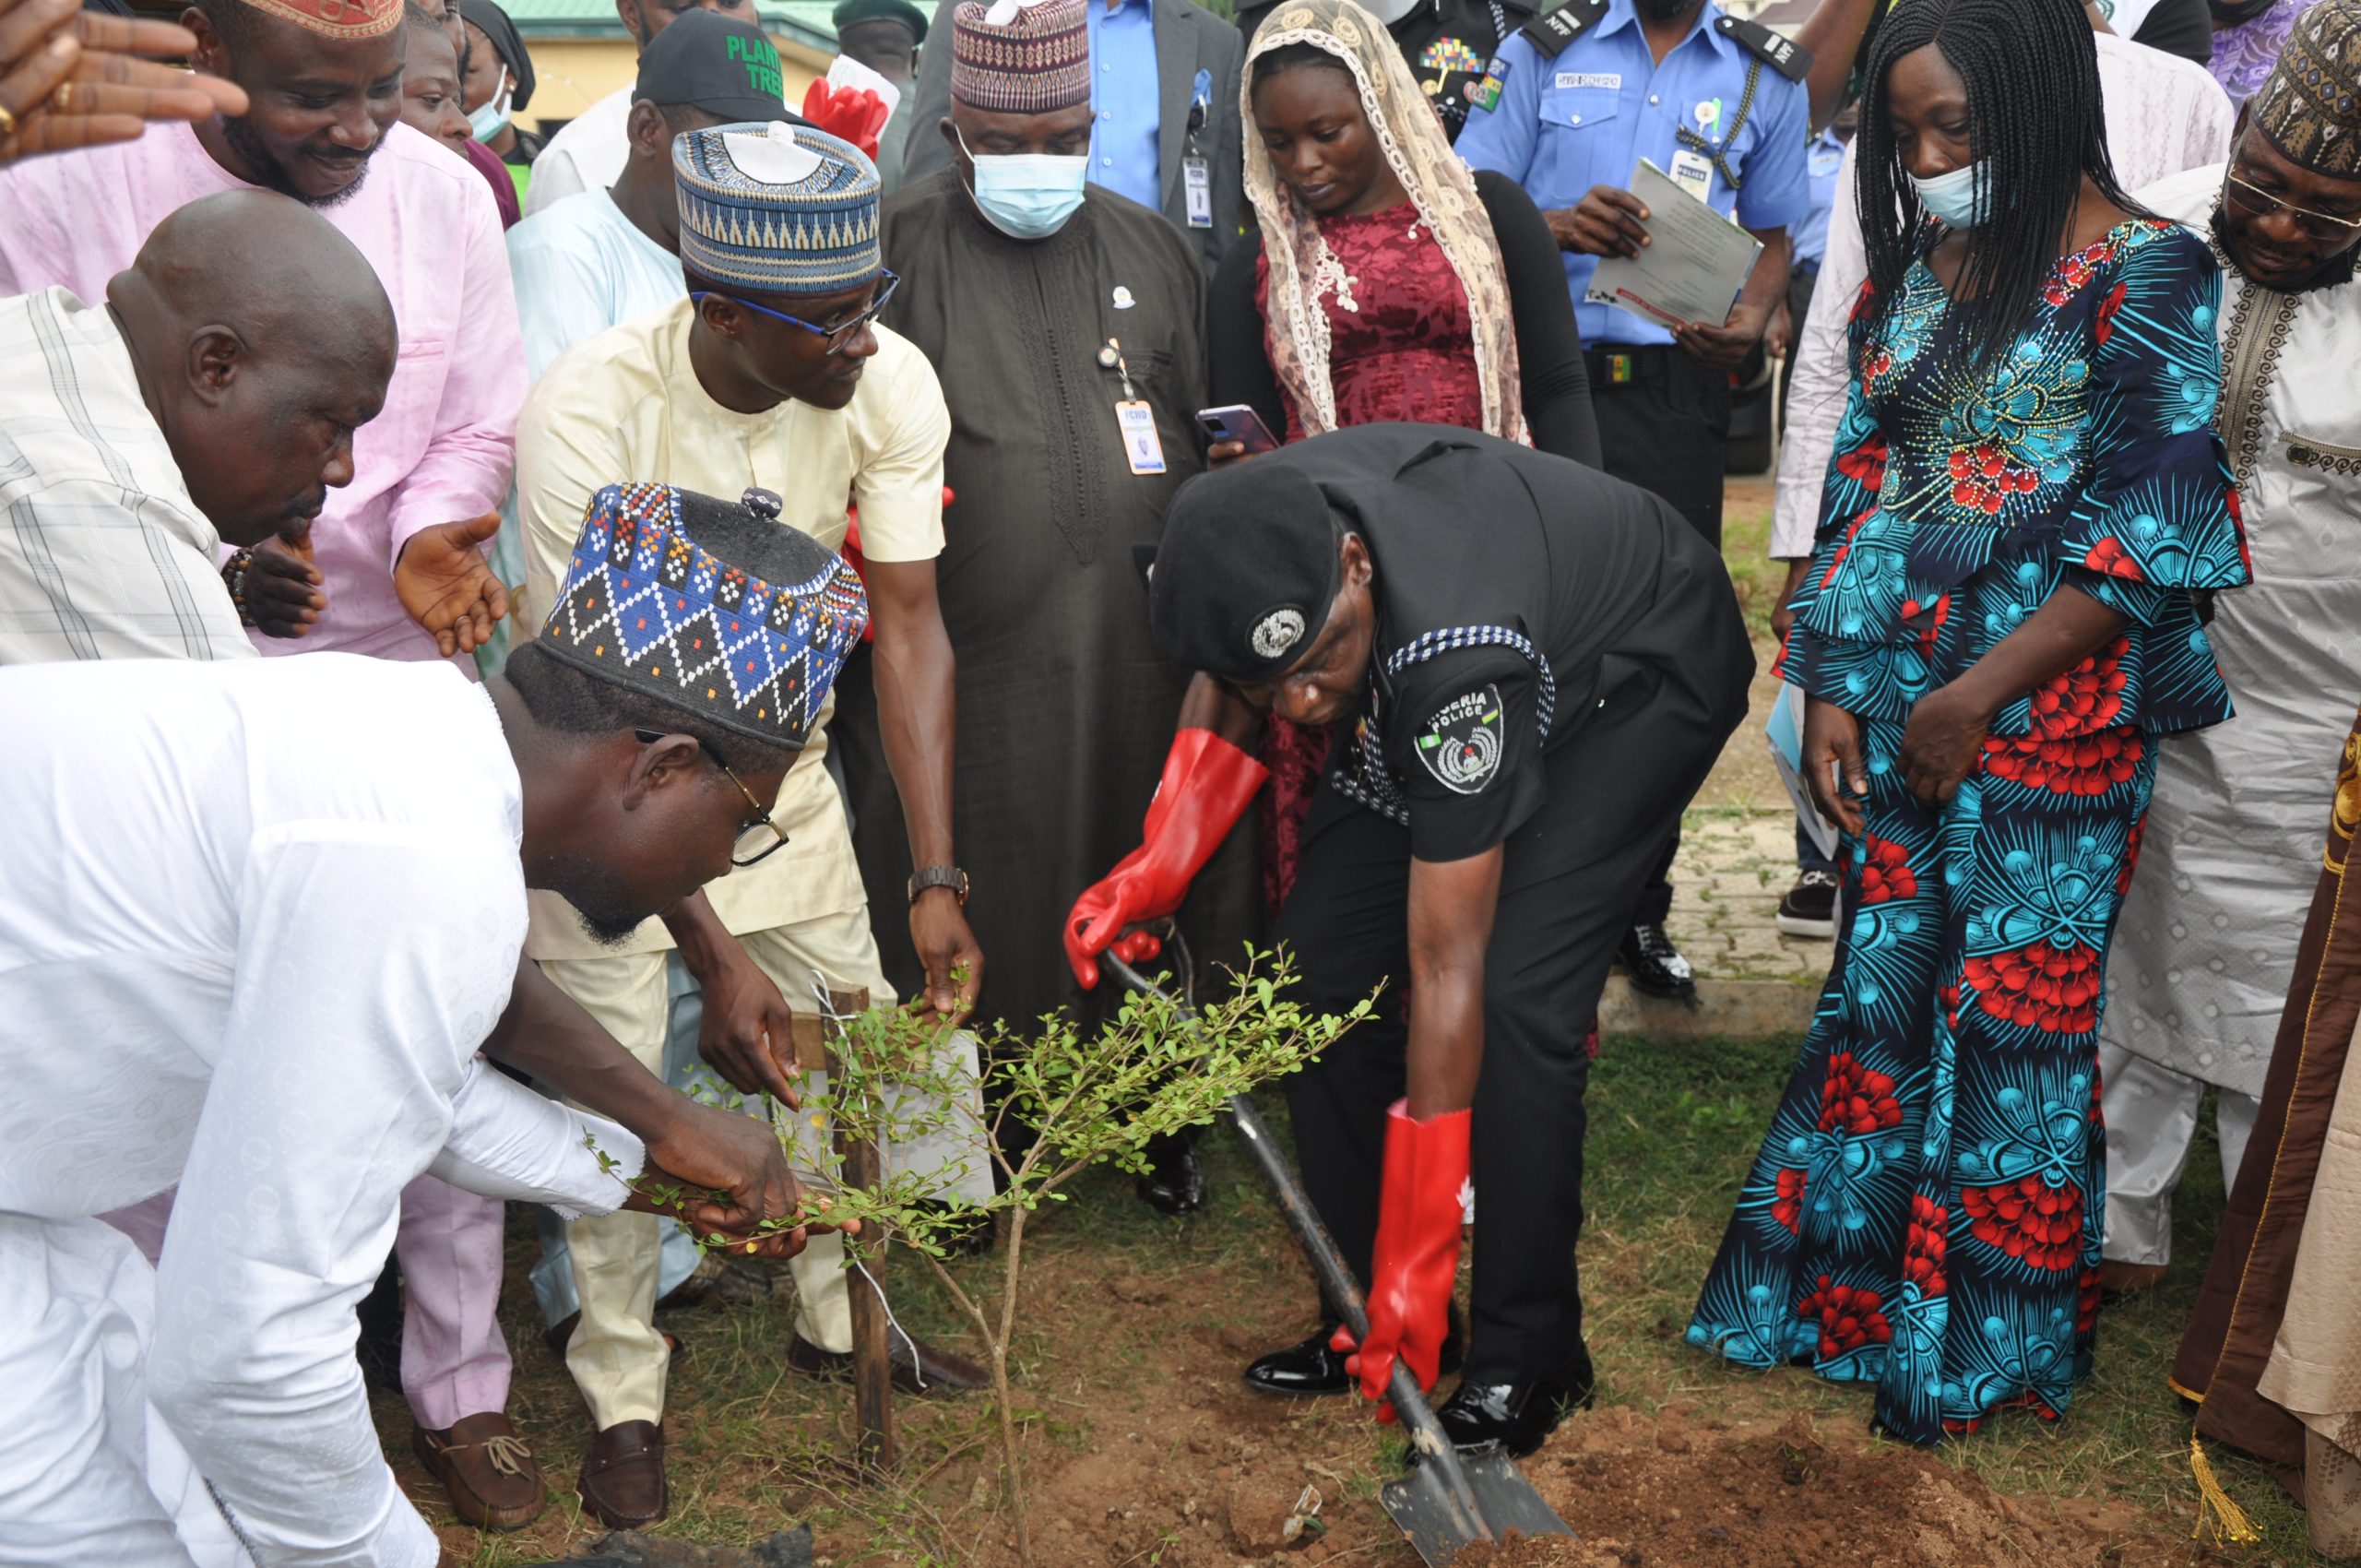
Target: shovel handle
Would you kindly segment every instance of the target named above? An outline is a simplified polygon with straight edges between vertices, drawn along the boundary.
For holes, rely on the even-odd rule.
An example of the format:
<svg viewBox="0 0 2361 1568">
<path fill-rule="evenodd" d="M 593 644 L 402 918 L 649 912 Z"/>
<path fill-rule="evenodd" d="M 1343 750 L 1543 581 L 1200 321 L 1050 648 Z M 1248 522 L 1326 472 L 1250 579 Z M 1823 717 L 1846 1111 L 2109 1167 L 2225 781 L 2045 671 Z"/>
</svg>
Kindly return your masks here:
<svg viewBox="0 0 2361 1568">
<path fill-rule="evenodd" d="M 1299 1177 L 1250 1097 L 1241 1093 L 1229 1100 L 1228 1111 L 1256 1167 L 1263 1174 L 1313 1269 L 1324 1294 L 1344 1317 L 1357 1342 L 1366 1339 L 1369 1328 L 1365 1301 L 1357 1281 L 1304 1190 Z M 1410 1436 L 1418 1462 L 1433 1465 L 1465 1517 L 1454 1522 L 1468 1540 L 1494 1539 L 1453 1446 L 1406 1363 L 1396 1356 L 1388 1384 L 1387 1398 Z M 1172 1002 L 1184 1019 L 1193 1022 L 1197 1013 L 1192 997 L 1172 998 L 1110 951 L 1101 957 L 1112 973 L 1134 990 Z M 1185 945 L 1180 961 L 1186 966 Z"/>
</svg>

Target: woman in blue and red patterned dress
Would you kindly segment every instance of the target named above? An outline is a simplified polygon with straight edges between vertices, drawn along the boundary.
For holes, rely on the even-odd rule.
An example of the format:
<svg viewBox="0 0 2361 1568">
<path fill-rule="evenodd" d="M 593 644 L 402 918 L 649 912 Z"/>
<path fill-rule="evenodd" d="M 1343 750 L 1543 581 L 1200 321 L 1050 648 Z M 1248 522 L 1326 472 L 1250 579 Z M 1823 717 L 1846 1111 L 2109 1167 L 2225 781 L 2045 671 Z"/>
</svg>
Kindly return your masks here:
<svg viewBox="0 0 2361 1568">
<path fill-rule="evenodd" d="M 1844 929 L 1818 1016 L 1706 1282 L 1687 1337 L 1744 1366 L 1805 1362 L 1824 1379 L 1874 1384 L 1877 1425 L 1926 1443 L 2019 1403 L 2056 1419 L 2090 1366 L 2105 1186 L 2096 1045 L 2106 945 L 2134 865 L 2161 734 L 2226 719 L 2231 708 L 2191 595 L 2248 580 L 2233 488 L 2212 422 L 2221 376 L 2214 327 L 2219 273 L 2201 238 L 2136 210 L 2111 176 L 2090 30 L 2078 0 L 1918 0 L 1892 12 L 1875 44 L 1862 120 L 1860 210 L 1900 218 L 1869 237 L 1872 272 L 1850 325 L 1855 379 L 1782 671 L 1806 693 L 1805 768 L 1823 813 L 1844 827 Z"/>
<path fill-rule="evenodd" d="M 1597 467 L 1601 456 L 1562 260 L 1540 211 L 1514 183 L 1490 173 L 1471 176 L 1384 27 L 1349 0 L 1287 0 L 1266 17 L 1252 41 L 1243 90 L 1248 128 L 1245 184 L 1260 230 L 1228 251 L 1208 293 L 1209 387 L 1214 404 L 1254 406 L 1271 433 L 1285 443 L 1359 423 L 1416 422 L 1472 427 Z M 1273 775 L 1262 808 L 1265 901 L 1275 914 L 1293 880 L 1299 828 L 1325 760 L 1329 732 L 1273 719 L 1263 750 Z M 1235 454 L 1216 446 L 1216 465 Z"/>
</svg>

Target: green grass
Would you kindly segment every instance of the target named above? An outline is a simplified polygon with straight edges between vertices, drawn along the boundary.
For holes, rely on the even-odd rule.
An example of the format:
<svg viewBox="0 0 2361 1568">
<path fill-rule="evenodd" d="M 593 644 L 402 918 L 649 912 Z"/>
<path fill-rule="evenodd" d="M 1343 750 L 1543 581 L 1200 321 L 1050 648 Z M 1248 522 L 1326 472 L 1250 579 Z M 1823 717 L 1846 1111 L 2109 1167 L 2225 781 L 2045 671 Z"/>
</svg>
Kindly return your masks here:
<svg viewBox="0 0 2361 1568">
<path fill-rule="evenodd" d="M 1685 1404 L 1736 1420 L 1805 1411 L 1832 1431 L 1868 1420 L 1867 1391 L 1829 1386 L 1795 1369 L 1762 1374 L 1735 1369 L 1688 1348 L 1680 1332 L 1792 1060 L 1794 1044 L 1610 1039 L 1592 1081 L 1587 1156 L 1589 1218 L 1582 1246 L 1587 1334 L 1600 1370 L 1600 1399 L 1649 1412 Z M 1246 1346 L 1277 1345 L 1310 1326 L 1306 1270 L 1252 1170 L 1225 1127 L 1206 1141 L 1209 1209 L 1193 1222 L 1171 1222 L 1133 1200 L 1126 1177 L 1096 1172 L 1029 1233 L 1026 1299 L 1015 1352 L 1026 1425 L 1052 1450 L 1086 1455 L 1137 1439 L 1180 1442 L 1149 1424 L 1173 1408 L 1174 1368 L 1226 1378 Z M 791 1312 L 784 1289 L 764 1306 L 668 1316 L 687 1347 L 670 1379 L 673 1515 L 663 1533 L 689 1539 L 744 1542 L 807 1518 L 836 1562 L 961 1563 L 962 1544 L 997 1528 L 988 1404 L 980 1399 L 897 1402 L 901 1463 L 891 1485 L 872 1489 L 849 1474 L 850 1400 L 841 1384 L 813 1384 L 785 1366 Z M 2208 1136 L 2193 1154 L 2177 1218 L 2175 1272 L 2159 1289 L 2104 1310 L 2096 1374 L 2058 1427 L 2011 1414 L 1942 1453 L 2010 1494 L 2049 1494 L 2128 1503 L 2160 1538 L 2186 1538 L 2194 1520 L 2186 1416 L 2163 1380 L 2211 1246 L 2221 1201 L 2217 1158 Z M 579 1523 L 570 1484 L 587 1424 L 569 1378 L 540 1345 L 523 1286 L 531 1227 L 514 1228 L 505 1320 L 518 1365 L 511 1412 L 540 1451 L 553 1493 L 549 1518 L 518 1537 L 445 1536 L 478 1568 L 506 1568 L 560 1556 Z M 1318 1401 L 1251 1435 L 1336 1474 L 1347 1497 L 1364 1497 L 1398 1465 L 1396 1443 L 1345 1401 Z M 2244 1565 L 2308 1563 L 2303 1519 L 2263 1469 L 2213 1448 L 2221 1480 L 2264 1533 L 2264 1542 L 2205 1560 Z M 917 1335 L 971 1350 L 953 1307 L 916 1260 L 896 1255 L 892 1275 L 896 1313 Z M 379 1395 L 379 1423 L 402 1478 L 435 1520 L 438 1500 L 408 1456 L 409 1419 L 397 1395 Z M 997 1282 L 997 1256 L 955 1265 L 969 1289 Z"/>
<path fill-rule="evenodd" d="M 1799 1371 L 1751 1373 L 1703 1359 L 1679 1337 L 1719 1240 L 1733 1194 L 1753 1155 L 1792 1059 L 1786 1044 L 1608 1040 L 1594 1082 L 1588 1149 L 1592 1219 L 1583 1242 L 1586 1312 L 1608 1399 L 1650 1408 L 1680 1399 L 1810 1411 L 1817 1420 L 1867 1421 L 1866 1392 L 1824 1384 Z M 2176 1209 L 2174 1270 L 2159 1289 L 2103 1308 L 2094 1381 L 2077 1389 L 2068 1420 L 2055 1427 L 2021 1413 L 1999 1418 L 1974 1437 L 1944 1445 L 1944 1456 L 2005 1491 L 2116 1500 L 2139 1507 L 2164 1533 L 2186 1534 L 2193 1524 L 2196 1491 L 2188 1464 L 2189 1416 L 2164 1380 L 2213 1246 L 2222 1195 L 2210 1109 Z M 2264 1535 L 2261 1545 L 2226 1554 L 2234 1562 L 2310 1562 L 2303 1517 L 2263 1467 L 2209 1444 L 2220 1480 Z"/>
</svg>

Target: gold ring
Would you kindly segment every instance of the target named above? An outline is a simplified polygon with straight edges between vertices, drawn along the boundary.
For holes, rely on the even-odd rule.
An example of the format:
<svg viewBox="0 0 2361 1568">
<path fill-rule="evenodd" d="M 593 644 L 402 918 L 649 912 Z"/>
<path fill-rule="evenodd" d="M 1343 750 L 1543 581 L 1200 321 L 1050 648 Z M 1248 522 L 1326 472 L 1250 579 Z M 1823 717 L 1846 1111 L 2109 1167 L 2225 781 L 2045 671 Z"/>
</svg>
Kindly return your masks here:
<svg viewBox="0 0 2361 1568">
<path fill-rule="evenodd" d="M 70 80 L 60 84 L 52 96 L 51 102 L 56 113 L 63 114 L 70 114 L 72 111 L 70 107 L 74 83 Z"/>
<path fill-rule="evenodd" d="M 18 130 L 18 119 L 5 105 L 0 105 L 0 138 L 13 137 Z"/>
</svg>

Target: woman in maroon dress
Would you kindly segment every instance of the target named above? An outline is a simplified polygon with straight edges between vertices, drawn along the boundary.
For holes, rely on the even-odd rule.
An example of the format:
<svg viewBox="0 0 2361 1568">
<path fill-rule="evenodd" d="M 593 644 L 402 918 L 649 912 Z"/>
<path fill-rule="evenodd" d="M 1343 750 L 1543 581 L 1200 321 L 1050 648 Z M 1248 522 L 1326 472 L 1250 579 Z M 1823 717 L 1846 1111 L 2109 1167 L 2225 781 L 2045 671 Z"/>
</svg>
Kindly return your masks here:
<svg viewBox="0 0 2361 1568">
<path fill-rule="evenodd" d="M 1480 430 L 1597 467 L 1601 457 L 1560 253 L 1535 205 L 1515 184 L 1493 173 L 1469 174 L 1384 29 L 1351 0 L 1283 0 L 1254 34 L 1244 90 L 1247 137 L 1245 183 L 1261 234 L 1228 250 L 1208 300 L 1210 393 L 1216 405 L 1248 404 L 1287 443 L 1344 426 L 1387 422 L 1444 422 Z M 1262 806 L 1265 898 L 1275 912 L 1292 884 L 1302 816 L 1325 759 L 1328 734 L 1272 719 L 1263 754 L 1273 775 Z M 1240 457 L 1242 447 L 1223 443 L 1209 455 L 1216 465 Z"/>
</svg>

